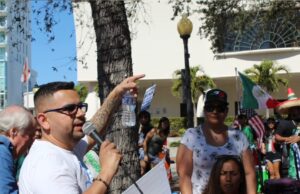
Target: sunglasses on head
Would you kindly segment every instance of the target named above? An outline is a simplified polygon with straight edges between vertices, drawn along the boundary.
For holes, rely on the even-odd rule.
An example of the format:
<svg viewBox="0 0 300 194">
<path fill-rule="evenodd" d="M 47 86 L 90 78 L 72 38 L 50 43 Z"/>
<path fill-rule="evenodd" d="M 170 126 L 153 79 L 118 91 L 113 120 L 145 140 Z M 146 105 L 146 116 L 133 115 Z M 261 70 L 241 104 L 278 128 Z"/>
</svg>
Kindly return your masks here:
<svg viewBox="0 0 300 194">
<path fill-rule="evenodd" d="M 204 108 L 205 111 L 207 112 L 211 112 L 215 111 L 221 113 L 225 113 L 223 112 L 227 111 L 227 106 L 221 105 L 206 105 Z"/>
<path fill-rule="evenodd" d="M 87 103 L 83 103 L 81 102 L 77 104 L 68 104 L 60 108 L 54 109 L 50 109 L 43 112 L 44 113 L 53 112 L 57 112 L 69 114 L 73 114 L 77 113 L 79 107 L 84 113 L 86 113 L 88 108 L 88 104 Z"/>
</svg>

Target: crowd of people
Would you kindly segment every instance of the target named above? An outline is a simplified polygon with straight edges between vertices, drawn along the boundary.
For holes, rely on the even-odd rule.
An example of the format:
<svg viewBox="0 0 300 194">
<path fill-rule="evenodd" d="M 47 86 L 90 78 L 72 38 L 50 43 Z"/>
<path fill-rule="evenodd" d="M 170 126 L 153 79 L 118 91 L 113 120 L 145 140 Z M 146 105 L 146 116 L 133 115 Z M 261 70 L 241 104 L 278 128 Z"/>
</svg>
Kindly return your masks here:
<svg viewBox="0 0 300 194">
<path fill-rule="evenodd" d="M 83 161 L 84 155 L 96 145 L 95 139 L 83 133 L 83 126 L 86 121 L 85 114 L 88 108 L 87 104 L 80 101 L 79 95 L 74 89 L 74 82 L 51 82 L 41 86 L 34 96 L 35 114 L 20 106 L 13 105 L 6 108 L 0 112 L 0 193 L 106 193 L 122 159 L 122 155 L 113 143 L 106 140 L 101 144 L 99 154 L 101 171 L 96 177 L 92 176 Z M 204 106 L 204 121 L 199 126 L 187 129 L 181 140 L 176 157 L 176 167 L 179 178 L 179 186 L 182 194 L 257 194 L 257 173 L 255 169 L 257 162 L 254 157 L 257 152 L 262 155 L 262 160 L 268 171 L 270 179 L 279 179 L 286 176 L 299 180 L 299 170 L 296 163 L 300 161 L 300 153 L 298 145 L 300 139 L 298 126 L 300 122 L 300 99 L 294 97 L 280 104 L 278 108 L 279 113 L 289 115 L 286 119 L 269 117 L 265 122 L 265 134 L 261 145 L 257 145 L 255 134 L 248 122 L 247 115 L 242 114 L 238 115 L 234 127 L 229 127 L 224 123 L 228 113 L 228 104 L 226 92 L 219 89 L 213 89 L 206 92 Z M 139 130 L 138 151 L 142 176 L 161 161 L 165 162 L 166 167 L 172 163 L 167 147 L 167 138 L 170 132 L 170 120 L 166 117 L 161 117 L 156 127 L 151 124 L 151 114 L 145 110 L 138 113 Z M 145 75 L 139 75 L 127 78 L 113 89 L 106 99 L 103 104 L 90 121 L 98 134 L 103 133 L 112 113 L 117 109 L 122 96 L 126 91 L 130 91 L 136 96 L 136 81 Z M 283 166 L 287 166 L 287 172 L 283 171 Z"/>
<path fill-rule="evenodd" d="M 170 132 L 170 122 L 168 118 L 164 117 L 160 118 L 159 122 L 157 127 L 153 127 L 151 123 L 151 114 L 147 111 L 144 110 L 140 112 L 138 117 L 140 126 L 139 131 L 139 155 L 141 170 L 141 175 L 143 175 L 160 162 L 160 161 L 165 160 L 165 165 L 168 172 L 168 177 L 170 181 L 172 179 L 172 175 L 170 169 L 171 160 L 169 154 L 167 146 L 167 138 Z"/>
<path fill-rule="evenodd" d="M 288 100 L 279 104 L 277 110 L 282 115 L 287 115 L 287 118 L 267 118 L 264 122 L 265 133 L 262 140 L 255 138 L 256 134 L 248 122 L 248 118 L 246 114 L 242 114 L 238 115 L 232 127 L 227 127 L 224 123 L 228 110 L 227 94 L 223 91 L 218 89 L 212 89 L 207 92 L 204 107 L 204 123 L 194 128 L 188 129 L 184 135 L 177 153 L 177 157 L 176 161 L 180 184 L 180 189 L 182 193 L 204 194 L 211 193 L 246 194 L 257 193 L 257 184 L 265 184 L 263 180 L 259 183 L 260 177 L 261 169 L 255 170 L 257 166 L 265 165 L 268 172 L 268 179 L 273 180 L 279 180 L 284 177 L 288 177 L 292 179 L 299 180 L 300 168 L 300 151 L 298 145 L 300 141 L 299 131 L 300 117 L 300 99 L 290 94 Z M 228 161 L 232 159 L 232 164 L 225 164 L 225 157 Z M 223 169 L 228 167 L 228 171 Z"/>
</svg>

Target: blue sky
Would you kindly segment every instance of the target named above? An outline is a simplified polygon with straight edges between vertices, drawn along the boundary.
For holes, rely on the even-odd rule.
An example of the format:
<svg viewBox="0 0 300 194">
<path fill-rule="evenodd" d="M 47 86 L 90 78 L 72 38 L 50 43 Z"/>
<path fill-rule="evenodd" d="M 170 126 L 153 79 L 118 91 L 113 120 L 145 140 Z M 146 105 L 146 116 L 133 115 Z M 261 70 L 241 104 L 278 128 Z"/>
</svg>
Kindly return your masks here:
<svg viewBox="0 0 300 194">
<path fill-rule="evenodd" d="M 36 40 L 32 42 L 31 64 L 31 68 L 38 72 L 37 80 L 38 85 L 53 81 L 72 81 L 76 82 L 77 78 L 76 66 L 76 62 L 70 59 L 75 56 L 76 52 L 75 47 L 76 49 L 74 26 L 73 16 L 68 14 L 66 11 L 59 13 L 55 13 L 59 23 L 54 28 L 55 40 L 49 44 L 45 32 L 41 32 L 36 24 L 32 21 L 32 30 L 33 38 Z M 46 1 L 37 1 L 39 6 Z M 58 68 L 55 72 L 52 67 Z M 32 1 L 32 6 L 35 6 L 34 1 Z"/>
</svg>

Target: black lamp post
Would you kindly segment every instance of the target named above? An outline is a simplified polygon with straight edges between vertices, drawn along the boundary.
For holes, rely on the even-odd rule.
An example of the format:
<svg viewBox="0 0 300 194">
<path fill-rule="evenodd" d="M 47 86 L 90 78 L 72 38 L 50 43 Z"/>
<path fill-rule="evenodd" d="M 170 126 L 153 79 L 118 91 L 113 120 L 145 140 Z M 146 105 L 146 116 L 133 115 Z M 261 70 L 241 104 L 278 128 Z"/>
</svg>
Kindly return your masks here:
<svg viewBox="0 0 300 194">
<path fill-rule="evenodd" d="M 187 127 L 194 127 L 193 118 L 194 113 L 193 112 L 193 108 L 191 92 L 191 81 L 190 74 L 189 59 L 188 44 L 188 40 L 192 31 L 193 26 L 191 21 L 188 19 L 186 15 L 183 15 L 180 21 L 178 22 L 177 27 L 178 32 L 180 36 L 183 40 L 184 48 L 185 70 L 185 75 L 183 81 L 184 81 L 183 85 L 185 86 L 183 95 L 185 95 L 183 99 L 186 99 L 187 109 Z"/>
</svg>

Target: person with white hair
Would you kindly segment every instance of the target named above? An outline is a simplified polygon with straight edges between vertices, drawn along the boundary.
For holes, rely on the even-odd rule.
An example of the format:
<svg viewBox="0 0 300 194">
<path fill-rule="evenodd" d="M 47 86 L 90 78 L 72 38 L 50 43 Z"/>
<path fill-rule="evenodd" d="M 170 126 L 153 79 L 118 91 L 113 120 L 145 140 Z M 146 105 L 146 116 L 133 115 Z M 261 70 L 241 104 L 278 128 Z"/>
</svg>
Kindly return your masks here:
<svg viewBox="0 0 300 194">
<path fill-rule="evenodd" d="M 18 189 L 17 182 L 15 177 L 16 169 L 14 162 L 18 157 L 25 153 L 32 143 L 35 132 L 36 126 L 36 121 L 33 115 L 26 109 L 23 107 L 14 105 L 6 108 L 0 112 L 0 190 L 2 194 L 18 193 Z"/>
</svg>

